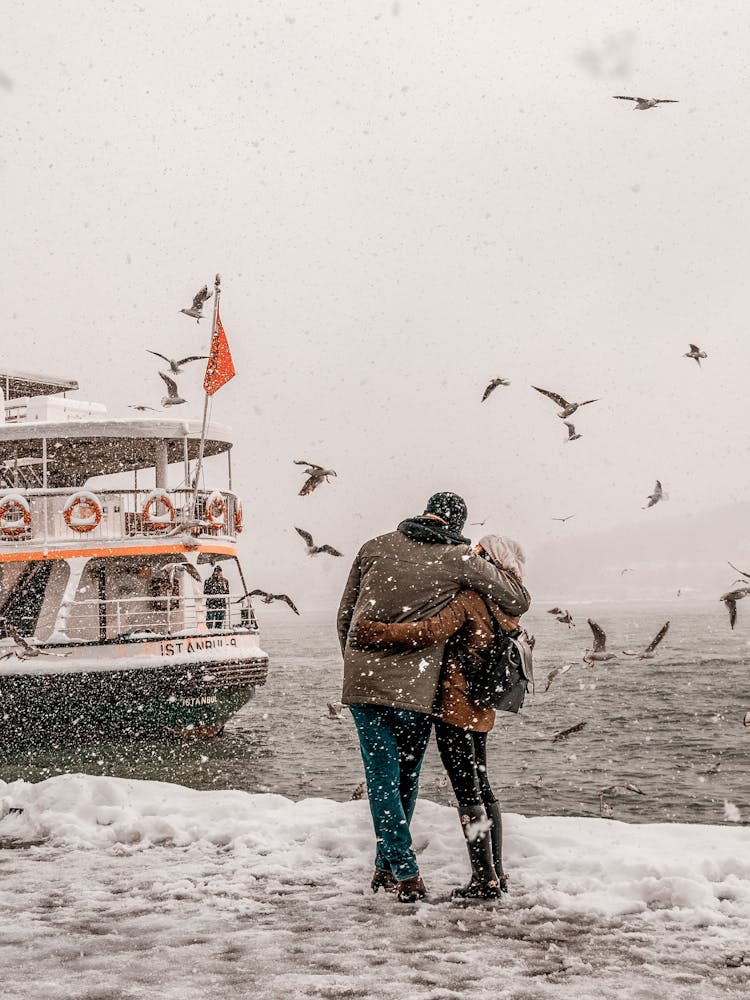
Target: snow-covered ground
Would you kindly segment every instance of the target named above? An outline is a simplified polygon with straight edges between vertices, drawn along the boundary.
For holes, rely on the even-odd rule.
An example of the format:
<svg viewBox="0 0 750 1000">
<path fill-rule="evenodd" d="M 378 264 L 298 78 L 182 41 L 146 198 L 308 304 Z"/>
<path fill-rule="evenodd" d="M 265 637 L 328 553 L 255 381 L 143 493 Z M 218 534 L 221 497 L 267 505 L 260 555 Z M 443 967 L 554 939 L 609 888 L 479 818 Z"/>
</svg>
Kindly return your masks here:
<svg viewBox="0 0 750 1000">
<path fill-rule="evenodd" d="M 507 867 L 512 873 L 512 893 L 499 904 L 455 905 L 446 899 L 449 889 L 465 880 L 468 867 L 455 811 L 422 799 L 413 825 L 423 873 L 434 901 L 408 907 L 368 889 L 373 841 L 366 801 L 343 803 L 317 798 L 295 802 L 274 794 L 198 791 L 164 783 L 65 774 L 37 784 L 0 782 L 0 953 L 0 995 L 6 1000 L 72 1000 L 285 998 L 380 998 L 434 1000 L 453 998 L 702 998 L 750 995 L 750 828 L 626 823 L 611 820 L 506 816 Z"/>
</svg>

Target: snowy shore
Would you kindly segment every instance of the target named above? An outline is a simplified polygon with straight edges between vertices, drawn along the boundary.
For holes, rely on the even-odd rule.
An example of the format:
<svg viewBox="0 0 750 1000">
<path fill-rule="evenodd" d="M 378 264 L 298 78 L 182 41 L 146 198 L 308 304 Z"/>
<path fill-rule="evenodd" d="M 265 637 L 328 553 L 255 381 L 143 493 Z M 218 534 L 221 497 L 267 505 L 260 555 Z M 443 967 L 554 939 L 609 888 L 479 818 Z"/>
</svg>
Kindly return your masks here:
<svg viewBox="0 0 750 1000">
<path fill-rule="evenodd" d="M 455 810 L 421 799 L 413 827 L 423 873 L 434 902 L 407 907 L 368 889 L 373 841 L 367 803 L 310 799 L 297 802 L 272 794 L 197 791 L 171 784 L 66 774 L 37 784 L 0 782 L 1 933 L 4 953 L 0 989 L 4 1000 L 93 1000 L 241 998 L 383 998 L 445 1000 L 456 997 L 571 998 L 725 997 L 750 991 L 750 828 L 685 825 L 630 825 L 606 819 L 506 816 L 506 856 L 513 892 L 499 905 L 456 906 L 445 899 L 450 888 L 466 879 L 467 865 Z"/>
</svg>

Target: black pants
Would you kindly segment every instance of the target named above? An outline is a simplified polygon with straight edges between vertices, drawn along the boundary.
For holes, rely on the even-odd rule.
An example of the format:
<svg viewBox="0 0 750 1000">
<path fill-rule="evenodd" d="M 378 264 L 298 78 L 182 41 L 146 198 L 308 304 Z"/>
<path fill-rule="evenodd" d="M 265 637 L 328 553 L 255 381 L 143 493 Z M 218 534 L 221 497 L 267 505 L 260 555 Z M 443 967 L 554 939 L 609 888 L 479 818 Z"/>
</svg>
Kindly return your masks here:
<svg viewBox="0 0 750 1000">
<path fill-rule="evenodd" d="M 483 805 L 487 806 L 497 801 L 487 776 L 486 753 L 487 733 L 474 732 L 436 720 L 434 726 L 438 750 L 460 808 Z"/>
</svg>

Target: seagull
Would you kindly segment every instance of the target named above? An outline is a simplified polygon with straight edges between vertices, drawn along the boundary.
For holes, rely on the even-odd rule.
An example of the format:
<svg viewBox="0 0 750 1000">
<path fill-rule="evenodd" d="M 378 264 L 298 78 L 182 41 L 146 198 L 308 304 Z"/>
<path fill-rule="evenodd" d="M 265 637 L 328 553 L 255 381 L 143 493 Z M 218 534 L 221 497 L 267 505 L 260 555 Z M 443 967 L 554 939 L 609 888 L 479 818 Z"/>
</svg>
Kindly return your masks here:
<svg viewBox="0 0 750 1000">
<path fill-rule="evenodd" d="M 208 291 L 208 286 L 204 285 L 196 294 L 193 299 L 192 306 L 187 309 L 181 309 L 180 312 L 199 321 L 202 317 L 202 308 L 204 303 L 211 297 L 212 293 Z"/>
<path fill-rule="evenodd" d="M 557 415 L 562 419 L 569 417 L 580 407 L 599 400 L 598 398 L 589 400 L 579 403 L 573 403 L 569 402 L 556 392 L 533 386 L 532 388 L 551 399 L 563 408 Z"/>
<path fill-rule="evenodd" d="M 485 389 L 481 400 L 483 403 L 498 386 L 507 386 L 511 384 L 509 380 L 501 377 L 496 377 L 491 380 Z"/>
<path fill-rule="evenodd" d="M 162 397 L 161 404 L 164 407 L 173 406 L 188 402 L 179 395 L 176 382 L 162 371 L 158 373 L 166 385 L 168 394 L 167 396 Z"/>
<path fill-rule="evenodd" d="M 657 504 L 659 501 L 668 499 L 668 494 L 664 493 L 661 482 L 657 479 L 655 483 L 654 491 L 648 498 L 648 503 L 643 509 L 647 509 Z"/>
<path fill-rule="evenodd" d="M 679 103 L 679 101 L 672 99 L 648 99 L 639 97 L 635 97 L 623 95 L 613 95 L 613 99 L 619 99 L 628 100 L 636 102 L 634 110 L 647 110 L 664 103 Z"/>
<path fill-rule="evenodd" d="M 573 441 L 579 439 L 582 435 L 579 433 L 577 433 L 573 424 L 565 420 L 565 425 L 568 429 L 568 435 L 567 442 Z"/>
<path fill-rule="evenodd" d="M 158 412 L 157 408 L 151 406 L 145 405 L 139 405 L 129 404 L 128 407 L 136 411 L 141 412 L 148 412 L 146 411 Z"/>
<path fill-rule="evenodd" d="M 733 630 L 735 625 L 737 616 L 736 602 L 741 599 L 750 594 L 750 586 L 748 586 L 729 591 L 718 599 L 724 602 L 729 612 L 730 626 Z"/>
<path fill-rule="evenodd" d="M 326 469 L 319 465 L 302 460 L 294 460 L 294 464 L 303 465 L 307 467 L 304 471 L 309 478 L 304 484 L 298 495 L 302 496 L 307 495 L 314 491 L 323 481 L 330 482 L 330 476 L 336 477 L 337 473 L 331 469 Z"/>
<path fill-rule="evenodd" d="M 187 562 L 172 562 L 165 564 L 161 567 L 161 572 L 166 574 L 169 578 L 170 585 L 174 585 L 176 575 L 186 572 L 198 583 L 202 583 L 202 578 L 197 568 L 193 564 Z"/>
<path fill-rule="evenodd" d="M 547 613 L 555 615 L 559 615 L 564 613 L 563 610 L 556 606 L 551 609 L 548 609 Z"/>
<path fill-rule="evenodd" d="M 574 513 L 573 515 L 569 515 L 564 517 L 552 517 L 552 520 L 556 521 L 560 521 L 561 523 L 565 523 L 570 519 L 576 516 Z"/>
<path fill-rule="evenodd" d="M 650 659 L 654 657 L 656 648 L 665 636 L 671 623 L 668 620 L 660 629 L 656 635 L 642 652 L 630 650 L 623 650 L 623 654 L 629 656 L 637 656 L 641 659 Z"/>
<path fill-rule="evenodd" d="M 4 660 L 9 658 L 14 655 L 20 660 L 32 658 L 39 656 L 50 656 L 63 658 L 71 654 L 70 652 L 62 653 L 57 653 L 41 649 L 37 646 L 31 644 L 12 626 L 3 617 L 0 621 L 3 625 L 6 633 L 15 643 L 15 648 L 0 654 L 0 660 Z"/>
<path fill-rule="evenodd" d="M 321 553 L 325 553 L 339 557 L 343 554 L 329 545 L 317 546 L 314 543 L 311 534 L 303 529 L 295 527 L 295 529 L 305 542 L 307 547 L 307 554 L 311 556 Z"/>
<path fill-rule="evenodd" d="M 301 613 L 288 595 L 284 594 L 271 594 L 261 589 L 256 589 L 247 592 L 235 601 L 234 604 L 246 598 L 251 598 L 255 596 L 259 596 L 264 604 L 269 604 L 274 601 L 282 601 L 286 603 L 297 616 Z"/>
<path fill-rule="evenodd" d="M 570 612 L 566 610 L 565 612 L 556 619 L 559 623 L 567 624 L 569 628 L 572 627 L 576 627 Z"/>
<path fill-rule="evenodd" d="M 732 569 L 741 574 L 744 579 L 750 581 L 750 573 L 743 571 L 730 562 L 728 560 L 728 563 Z"/>
<path fill-rule="evenodd" d="M 183 373 L 182 366 L 190 362 L 201 360 L 207 360 L 209 356 L 189 356 L 178 360 L 172 359 L 158 352 L 147 349 L 147 352 L 152 354 L 166 361 L 170 367 L 172 375 L 178 375 Z"/>
<path fill-rule="evenodd" d="M 572 726 L 557 733 L 552 736 L 552 742 L 556 742 L 563 740 L 576 733 L 581 731 L 587 724 L 586 720 Z"/>
<path fill-rule="evenodd" d="M 625 573 L 635 571 L 631 568 L 627 567 L 621 570 L 620 574 L 622 577 Z"/>
<path fill-rule="evenodd" d="M 559 675 L 565 673 L 572 668 L 576 664 L 569 663 L 562 666 L 555 668 L 547 675 L 544 693 L 548 691 L 554 679 Z"/>
<path fill-rule="evenodd" d="M 341 721 L 342 717 L 342 712 L 345 706 L 341 703 L 327 703 L 328 713 L 328 719 Z"/>
<path fill-rule="evenodd" d="M 470 526 L 484 526 L 486 522 L 487 518 L 485 518 L 485 519 L 479 522 L 472 522 L 471 521 Z"/>
<path fill-rule="evenodd" d="M 603 800 L 605 795 L 616 795 L 627 794 L 631 792 L 642 795 L 646 795 L 635 783 L 627 783 L 621 785 L 617 784 L 609 786 L 599 792 L 600 817 L 611 818 L 614 814 L 613 808 Z"/>
<path fill-rule="evenodd" d="M 700 368 L 700 361 L 707 358 L 707 354 L 696 345 L 691 343 L 690 346 L 690 351 L 682 356 L 695 359 Z"/>
<path fill-rule="evenodd" d="M 599 625 L 590 619 L 588 619 L 588 623 L 592 631 L 594 640 L 592 650 L 587 650 L 583 658 L 584 662 L 590 663 L 607 661 L 616 657 L 616 653 L 606 652 L 606 635 Z"/>
</svg>

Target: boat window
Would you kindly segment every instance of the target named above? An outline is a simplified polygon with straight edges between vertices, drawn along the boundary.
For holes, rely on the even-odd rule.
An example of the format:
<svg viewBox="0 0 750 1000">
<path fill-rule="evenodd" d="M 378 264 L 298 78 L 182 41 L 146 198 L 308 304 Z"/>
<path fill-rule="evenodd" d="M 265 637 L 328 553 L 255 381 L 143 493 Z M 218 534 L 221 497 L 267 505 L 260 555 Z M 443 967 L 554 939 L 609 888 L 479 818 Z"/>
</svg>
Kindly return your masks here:
<svg viewBox="0 0 750 1000">
<path fill-rule="evenodd" d="M 163 555 L 90 559 L 87 563 L 81 576 L 73 605 L 68 615 L 67 632 L 70 638 L 82 641 L 102 641 L 139 636 L 174 634 L 187 629 L 195 629 L 203 614 L 202 588 L 188 573 L 170 572 L 170 566 L 186 561 L 182 555 L 167 552 Z"/>
</svg>

